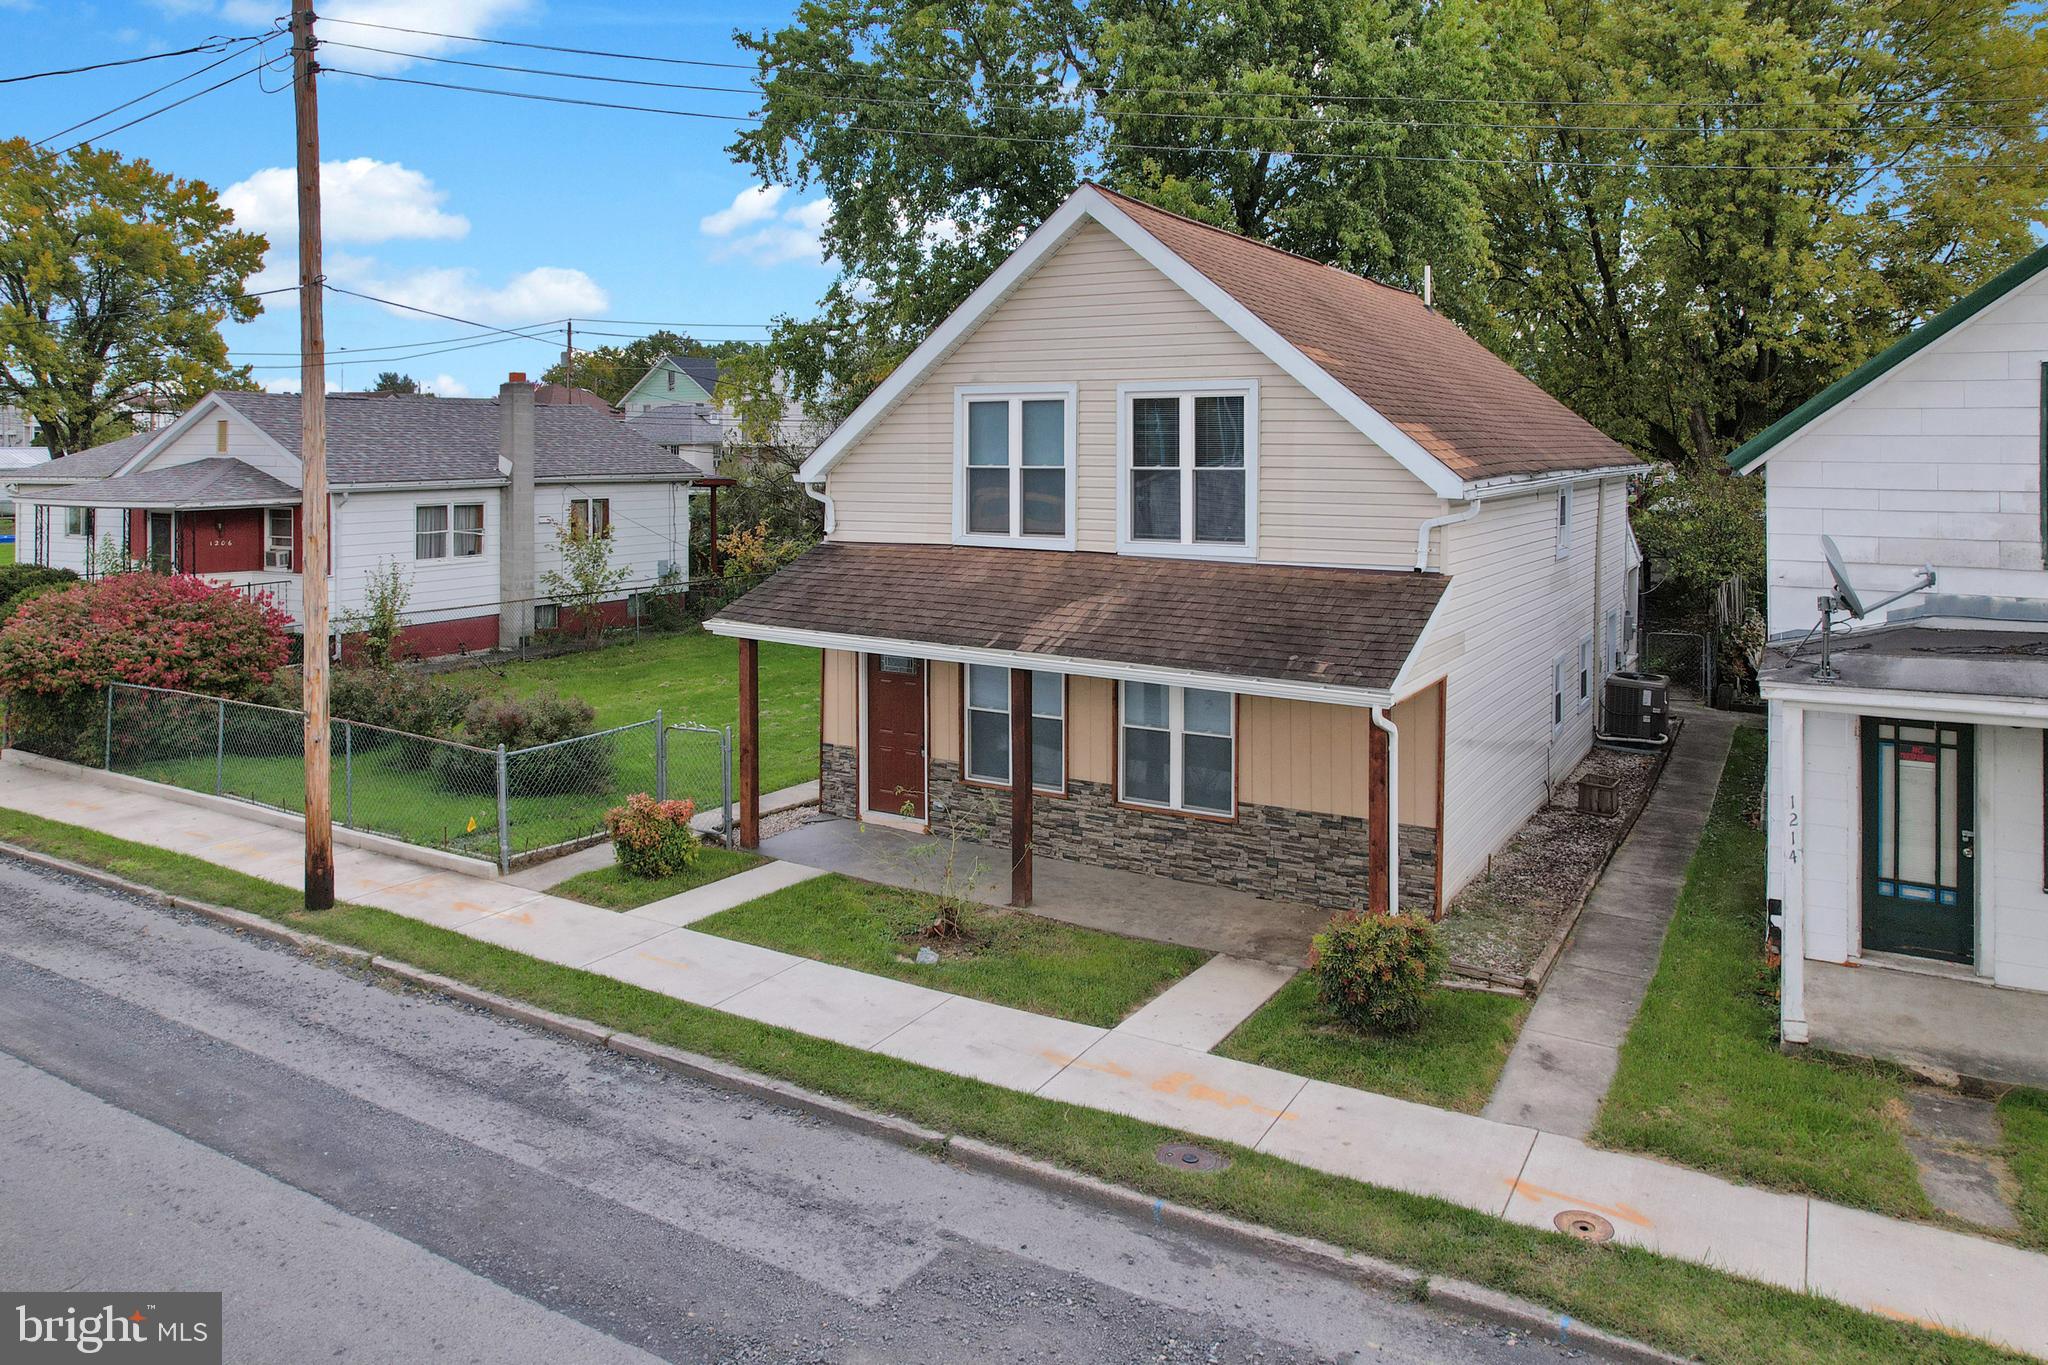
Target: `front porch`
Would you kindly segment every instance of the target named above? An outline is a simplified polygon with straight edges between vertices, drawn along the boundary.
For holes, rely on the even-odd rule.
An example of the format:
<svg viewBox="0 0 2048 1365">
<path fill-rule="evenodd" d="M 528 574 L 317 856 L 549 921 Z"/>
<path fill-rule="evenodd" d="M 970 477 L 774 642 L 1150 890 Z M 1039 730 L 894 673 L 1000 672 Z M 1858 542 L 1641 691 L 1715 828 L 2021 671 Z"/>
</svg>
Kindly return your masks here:
<svg viewBox="0 0 2048 1365">
<path fill-rule="evenodd" d="M 2048 1038 L 2048 994 L 1998 987 L 1964 969 L 1946 969 L 1910 961 L 1884 962 L 1868 957 L 1846 964 L 1808 961 L 1804 991 L 1809 1045 L 1829 1052 L 1897 1061 L 1923 1071 L 1991 1083 L 2048 1088 L 2048 1056 L 2041 1043 Z"/>
<path fill-rule="evenodd" d="M 1300 904 L 1270 901 L 1220 887 L 1195 885 L 1156 875 L 1121 871 L 1040 855 L 1035 860 L 1031 913 L 1078 926 L 1295 968 L 1304 963 L 1312 936 L 1329 920 L 1328 912 Z M 997 844 L 946 841 L 934 836 L 841 818 L 821 817 L 761 840 L 760 851 L 782 861 L 889 884 L 934 891 L 947 884 L 946 856 L 953 856 L 952 884 L 973 900 L 996 907 L 1011 903 L 1009 849 Z"/>
</svg>

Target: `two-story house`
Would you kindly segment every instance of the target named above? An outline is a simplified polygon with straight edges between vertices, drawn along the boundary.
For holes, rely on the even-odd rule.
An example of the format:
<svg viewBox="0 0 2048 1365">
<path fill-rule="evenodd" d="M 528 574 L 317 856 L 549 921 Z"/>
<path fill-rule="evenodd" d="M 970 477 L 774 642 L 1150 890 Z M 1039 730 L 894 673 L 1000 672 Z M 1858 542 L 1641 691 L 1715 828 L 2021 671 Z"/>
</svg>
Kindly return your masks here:
<svg viewBox="0 0 2048 1365">
<path fill-rule="evenodd" d="M 1781 1032 L 1786 1042 L 1924 1062 L 1984 1079 L 2048 1081 L 2048 823 L 2044 823 L 2043 746 L 2048 740 L 2048 375 L 2048 247 L 2036 251 L 1776 423 L 1730 456 L 1734 468 L 1767 479 L 1768 628 L 1772 644 L 1761 679 L 1770 710 L 1769 892 L 1782 946 Z M 1838 610 L 1823 668 L 1819 599 L 1842 597 L 1824 558 L 1823 536 L 1833 540 L 1851 590 L 1870 603 L 1913 585 L 1930 565 L 1935 583 L 1859 620 Z"/>
<path fill-rule="evenodd" d="M 1601 679 L 1627 648 L 1625 477 L 1639 462 L 1414 296 L 1087 185 L 1078 190 L 821 445 L 799 473 L 826 510 L 827 541 L 708 623 L 742 642 L 742 793 L 748 796 L 756 640 L 822 647 L 821 802 L 829 815 L 947 833 L 971 810 L 991 810 L 1013 853 L 1013 899 L 1027 900 L 1033 853 L 1328 907 L 1440 909 L 1589 749 Z"/>
</svg>

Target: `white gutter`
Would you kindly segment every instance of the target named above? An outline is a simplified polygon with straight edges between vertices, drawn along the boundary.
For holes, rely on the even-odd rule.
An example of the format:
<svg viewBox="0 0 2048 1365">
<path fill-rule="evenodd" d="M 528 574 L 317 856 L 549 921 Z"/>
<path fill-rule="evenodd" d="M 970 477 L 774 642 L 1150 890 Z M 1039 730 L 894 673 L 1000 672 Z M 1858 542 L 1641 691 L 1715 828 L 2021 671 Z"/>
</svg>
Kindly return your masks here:
<svg viewBox="0 0 2048 1365">
<path fill-rule="evenodd" d="M 1436 529 L 1469 521 L 1478 515 L 1484 504 L 1484 499 L 1475 498 L 1467 502 L 1461 511 L 1426 519 L 1418 525 L 1416 554 L 1413 567 L 1418 572 L 1427 571 L 1431 531 Z"/>
<path fill-rule="evenodd" d="M 1398 765 L 1399 731 L 1387 717 L 1382 706 L 1372 706 L 1369 711 L 1370 723 L 1388 736 L 1387 791 L 1388 828 L 1384 837 L 1384 855 L 1387 859 L 1388 915 L 1398 914 L 1400 910 L 1398 878 L 1399 825 L 1398 812 Z"/>
<path fill-rule="evenodd" d="M 836 523 L 836 509 L 831 496 L 823 491 L 824 483 L 823 479 L 800 480 L 799 485 L 806 495 L 821 504 L 824 510 L 824 534 L 829 535 L 834 531 Z"/>
<path fill-rule="evenodd" d="M 1635 461 L 1623 464 L 1534 475 L 1505 476 L 1494 479 L 1470 482 L 1465 487 L 1465 496 L 1470 498 L 1503 497 L 1581 482 L 1642 472 L 1652 467 L 1644 462 Z"/>
</svg>

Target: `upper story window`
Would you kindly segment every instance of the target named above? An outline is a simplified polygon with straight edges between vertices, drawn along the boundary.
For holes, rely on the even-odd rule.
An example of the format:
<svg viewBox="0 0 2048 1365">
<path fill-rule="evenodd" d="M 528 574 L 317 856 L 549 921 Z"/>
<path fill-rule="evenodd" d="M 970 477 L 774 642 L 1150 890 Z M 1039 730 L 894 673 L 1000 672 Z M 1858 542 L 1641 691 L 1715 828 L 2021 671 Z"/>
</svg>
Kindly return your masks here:
<svg viewBox="0 0 2048 1365">
<path fill-rule="evenodd" d="M 968 386 L 957 390 L 955 540 L 964 543 L 1020 545 L 1072 549 L 1074 541 L 1074 385 L 995 387 Z"/>
<path fill-rule="evenodd" d="M 1567 486 L 1558 491 L 1556 505 L 1556 528 L 1555 557 L 1561 560 L 1569 556 L 1571 544 L 1573 513 L 1573 495 L 1571 487 Z"/>
<path fill-rule="evenodd" d="M 1255 551 L 1257 518 L 1257 387 L 1254 381 L 1195 384 L 1126 384 L 1119 388 L 1119 548 L 1120 552 L 1249 558 Z"/>
</svg>

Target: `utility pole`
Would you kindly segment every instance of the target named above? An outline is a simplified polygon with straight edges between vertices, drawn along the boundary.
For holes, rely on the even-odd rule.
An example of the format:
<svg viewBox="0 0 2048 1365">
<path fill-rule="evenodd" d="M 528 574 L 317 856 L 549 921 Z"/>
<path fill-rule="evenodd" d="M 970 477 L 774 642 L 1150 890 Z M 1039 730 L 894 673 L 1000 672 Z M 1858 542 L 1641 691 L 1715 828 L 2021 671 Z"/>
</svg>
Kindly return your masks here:
<svg viewBox="0 0 2048 1365">
<path fill-rule="evenodd" d="M 573 317 L 566 320 L 567 333 L 566 338 L 566 347 L 563 358 L 563 370 L 565 382 L 570 388 L 575 386 L 575 376 L 573 367 L 575 351 L 574 340 Z"/>
<path fill-rule="evenodd" d="M 304 761 L 306 779 L 304 903 L 309 910 L 327 909 L 334 904 L 328 651 L 329 629 L 328 577 L 329 499 L 327 482 L 320 163 L 313 5 L 310 0 L 293 0 L 292 18 L 301 320 L 303 562 L 302 566 Z"/>
</svg>

